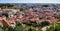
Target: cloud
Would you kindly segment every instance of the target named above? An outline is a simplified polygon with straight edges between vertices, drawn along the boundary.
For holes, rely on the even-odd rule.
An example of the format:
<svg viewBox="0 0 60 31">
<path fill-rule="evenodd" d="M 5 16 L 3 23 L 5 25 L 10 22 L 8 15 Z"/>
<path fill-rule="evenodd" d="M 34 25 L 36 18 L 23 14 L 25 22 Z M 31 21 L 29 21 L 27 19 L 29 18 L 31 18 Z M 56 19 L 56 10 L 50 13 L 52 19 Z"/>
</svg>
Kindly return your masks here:
<svg viewBox="0 0 60 31">
<path fill-rule="evenodd" d="M 60 0 L 0 0 L 0 3 L 60 3 Z"/>
</svg>

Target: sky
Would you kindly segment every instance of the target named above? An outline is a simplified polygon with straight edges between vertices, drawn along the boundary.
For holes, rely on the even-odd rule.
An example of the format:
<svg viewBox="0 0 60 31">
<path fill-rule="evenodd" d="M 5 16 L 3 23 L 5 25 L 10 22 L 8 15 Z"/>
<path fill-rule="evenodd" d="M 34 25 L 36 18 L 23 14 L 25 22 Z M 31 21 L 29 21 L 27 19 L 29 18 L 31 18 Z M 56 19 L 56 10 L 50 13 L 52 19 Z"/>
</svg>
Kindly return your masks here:
<svg viewBox="0 0 60 31">
<path fill-rule="evenodd" d="M 60 0 L 0 0 L 0 3 L 59 3 L 60 5 Z"/>
</svg>

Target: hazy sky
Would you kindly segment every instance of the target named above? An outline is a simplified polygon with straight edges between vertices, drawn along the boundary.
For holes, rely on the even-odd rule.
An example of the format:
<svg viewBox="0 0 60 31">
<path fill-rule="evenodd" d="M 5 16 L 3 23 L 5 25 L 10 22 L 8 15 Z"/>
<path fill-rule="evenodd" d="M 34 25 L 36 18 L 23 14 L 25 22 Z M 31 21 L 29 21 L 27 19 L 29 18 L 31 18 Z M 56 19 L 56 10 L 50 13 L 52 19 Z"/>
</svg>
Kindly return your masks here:
<svg viewBox="0 0 60 31">
<path fill-rule="evenodd" d="M 60 3 L 60 0 L 0 0 L 0 3 Z"/>
</svg>

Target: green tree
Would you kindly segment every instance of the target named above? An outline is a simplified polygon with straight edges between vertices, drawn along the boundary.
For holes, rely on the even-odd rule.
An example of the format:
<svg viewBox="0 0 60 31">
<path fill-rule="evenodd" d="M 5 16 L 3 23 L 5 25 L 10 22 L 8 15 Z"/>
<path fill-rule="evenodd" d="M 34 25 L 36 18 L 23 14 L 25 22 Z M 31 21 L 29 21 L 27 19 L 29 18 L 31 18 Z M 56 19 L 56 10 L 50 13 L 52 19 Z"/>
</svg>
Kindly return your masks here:
<svg viewBox="0 0 60 31">
<path fill-rule="evenodd" d="M 39 25 L 40 26 L 42 27 L 47 26 L 50 24 L 48 21 L 42 21 L 44 22 L 40 22 Z"/>
</svg>

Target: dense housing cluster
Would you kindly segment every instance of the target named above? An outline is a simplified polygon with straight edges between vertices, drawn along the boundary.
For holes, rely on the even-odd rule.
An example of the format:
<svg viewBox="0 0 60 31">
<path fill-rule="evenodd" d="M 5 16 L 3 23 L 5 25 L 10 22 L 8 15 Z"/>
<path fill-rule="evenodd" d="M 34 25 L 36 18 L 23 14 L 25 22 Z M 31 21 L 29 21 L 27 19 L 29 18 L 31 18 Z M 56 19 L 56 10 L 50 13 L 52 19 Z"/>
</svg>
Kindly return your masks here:
<svg viewBox="0 0 60 31">
<path fill-rule="evenodd" d="M 20 8 L 20 9 L 8 9 L 7 7 L 6 9 L 0 9 L 0 25 L 2 27 L 4 26 L 3 24 L 4 24 L 10 28 L 12 27 L 13 28 L 16 27 L 17 24 L 17 22 L 21 24 L 28 24 L 29 26 L 31 26 L 31 24 L 29 24 L 31 22 L 31 23 L 35 23 L 36 26 L 33 27 L 36 27 L 37 26 L 38 28 L 40 25 L 38 25 L 40 22 L 46 21 L 51 24 L 51 23 L 59 22 L 60 20 L 58 16 L 60 15 L 60 8 L 55 8 L 55 7 L 35 7 L 35 8 L 28 8 L 28 9 L 27 8 L 25 10 L 23 10 L 24 8 Z M 47 23 L 46 24 L 44 23 L 46 26 L 49 25 Z M 43 26 L 45 26 L 43 25 Z M 18 7 L 17 7 L 18 8 Z M 36 25 L 37 24 L 37 25 Z M 37 25 L 38 25 L 38 26 Z"/>
</svg>

